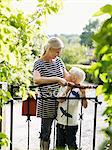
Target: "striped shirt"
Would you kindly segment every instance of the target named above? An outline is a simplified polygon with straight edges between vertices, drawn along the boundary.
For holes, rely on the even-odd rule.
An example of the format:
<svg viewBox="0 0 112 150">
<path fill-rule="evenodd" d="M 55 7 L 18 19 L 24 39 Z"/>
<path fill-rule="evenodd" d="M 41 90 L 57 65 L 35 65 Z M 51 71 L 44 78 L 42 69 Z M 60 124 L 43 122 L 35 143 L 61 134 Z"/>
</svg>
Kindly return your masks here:
<svg viewBox="0 0 112 150">
<path fill-rule="evenodd" d="M 57 107 L 56 103 L 56 99 L 54 98 L 53 97 L 53 96 L 57 97 L 56 96 L 60 87 L 61 86 L 57 83 L 53 84 L 52 84 L 41 86 L 39 87 L 38 90 L 40 94 L 39 97 L 45 97 L 41 99 L 38 99 L 37 102 L 37 117 L 46 118 L 55 118 L 56 116 L 56 111 Z M 55 76 L 63 78 L 64 76 L 64 67 L 65 69 L 64 65 L 60 59 L 60 58 L 57 57 L 55 60 L 56 61 L 50 62 L 46 62 L 40 59 L 37 60 L 34 64 L 33 72 L 34 70 L 38 70 L 41 76 L 46 77 L 51 77 Z M 46 98 L 48 97 L 52 97 L 53 98 Z"/>
</svg>

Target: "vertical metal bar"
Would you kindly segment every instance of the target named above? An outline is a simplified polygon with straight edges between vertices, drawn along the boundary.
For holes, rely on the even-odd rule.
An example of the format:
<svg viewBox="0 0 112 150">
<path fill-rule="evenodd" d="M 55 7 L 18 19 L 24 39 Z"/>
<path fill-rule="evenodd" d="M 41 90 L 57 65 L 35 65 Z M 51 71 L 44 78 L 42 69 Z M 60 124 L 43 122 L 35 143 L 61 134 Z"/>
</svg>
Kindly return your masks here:
<svg viewBox="0 0 112 150">
<path fill-rule="evenodd" d="M 10 108 L 11 106 L 10 112 L 10 150 L 14 149 L 13 148 L 13 99 L 10 101 L 10 105 L 11 103 Z M 12 99 L 13 97 L 13 85 L 11 85 L 11 93 Z"/>
<path fill-rule="evenodd" d="M 80 131 L 79 138 L 79 150 L 81 150 L 81 142 L 82 130 L 82 121 L 83 117 L 82 110 L 82 105 L 81 103 L 81 107 L 80 118 L 80 126 L 79 133 Z"/>
<path fill-rule="evenodd" d="M 96 104 L 95 102 L 94 109 L 94 121 L 93 134 L 93 150 L 95 150 L 95 143 L 96 141 L 95 140 L 96 136 L 95 138 L 96 134 L 96 123 L 97 111 L 97 103 L 98 101 L 96 96 L 95 100 Z"/>
<path fill-rule="evenodd" d="M 28 144 L 27 147 L 28 145 L 27 150 L 29 150 L 29 146 L 30 140 L 29 142 L 30 138 L 30 96 L 28 92 L 28 99 L 27 97 L 28 103 L 28 113 L 27 117 L 28 125 Z"/>
<path fill-rule="evenodd" d="M 29 150 L 29 146 L 30 136 L 30 116 L 27 116 L 28 126 L 28 145 L 27 150 Z"/>
<path fill-rule="evenodd" d="M 53 150 L 57 149 L 56 148 L 56 121 L 55 118 L 53 124 L 54 122 L 54 129 L 53 142 Z M 52 94 L 53 99 L 54 97 L 55 103 L 55 117 L 56 119 L 57 109 L 57 103 L 56 99 L 53 94 L 53 91 Z"/>
<path fill-rule="evenodd" d="M 56 125 L 55 118 L 54 120 L 54 131 L 53 144 L 53 150 L 55 150 L 56 146 L 55 147 L 56 138 L 55 140 L 56 134 L 56 130 L 55 132 L 56 128 L 55 129 Z"/>
<path fill-rule="evenodd" d="M 65 129 L 66 127 L 66 141 L 68 144 L 68 115 L 67 116 L 67 123 Z M 69 107 L 69 99 L 67 99 L 67 111 L 66 109 L 67 113 L 68 113 Z M 68 149 L 68 145 L 66 143 L 65 149 Z M 68 97 L 70 97 L 70 94 L 72 90 L 72 88 L 69 94 Z"/>
</svg>

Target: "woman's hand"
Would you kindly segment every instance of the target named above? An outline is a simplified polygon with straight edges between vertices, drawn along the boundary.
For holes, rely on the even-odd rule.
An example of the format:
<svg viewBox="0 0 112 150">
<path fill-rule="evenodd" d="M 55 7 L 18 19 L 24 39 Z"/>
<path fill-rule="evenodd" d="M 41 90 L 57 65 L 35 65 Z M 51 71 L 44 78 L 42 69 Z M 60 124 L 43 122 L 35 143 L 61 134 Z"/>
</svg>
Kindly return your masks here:
<svg viewBox="0 0 112 150">
<path fill-rule="evenodd" d="M 67 81 L 63 78 L 58 77 L 60 78 L 58 78 L 58 83 L 62 85 L 60 86 L 66 86 L 67 85 Z"/>
</svg>

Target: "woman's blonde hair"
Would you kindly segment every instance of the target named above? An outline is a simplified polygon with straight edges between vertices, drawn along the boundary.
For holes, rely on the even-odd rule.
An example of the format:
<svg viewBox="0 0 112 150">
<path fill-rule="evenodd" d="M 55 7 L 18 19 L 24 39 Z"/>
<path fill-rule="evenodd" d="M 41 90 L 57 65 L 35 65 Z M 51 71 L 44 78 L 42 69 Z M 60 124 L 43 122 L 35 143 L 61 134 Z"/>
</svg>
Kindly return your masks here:
<svg viewBox="0 0 112 150">
<path fill-rule="evenodd" d="M 63 48 L 64 46 L 63 42 L 61 41 L 62 40 L 57 37 L 50 37 L 47 42 L 45 46 L 44 45 L 44 49 L 43 54 L 45 54 L 45 53 L 48 48 L 52 48 L 56 49 L 59 48 Z"/>
<path fill-rule="evenodd" d="M 75 78 L 79 78 L 82 83 L 85 79 L 86 74 L 85 73 L 83 70 L 77 67 L 72 67 L 69 71 L 70 74 Z"/>
</svg>

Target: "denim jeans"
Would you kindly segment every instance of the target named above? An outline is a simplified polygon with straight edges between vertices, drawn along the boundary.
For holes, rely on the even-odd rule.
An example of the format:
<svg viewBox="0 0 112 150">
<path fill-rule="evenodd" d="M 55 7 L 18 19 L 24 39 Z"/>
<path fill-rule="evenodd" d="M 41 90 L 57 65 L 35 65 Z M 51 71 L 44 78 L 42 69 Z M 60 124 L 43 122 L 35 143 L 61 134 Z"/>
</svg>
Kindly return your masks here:
<svg viewBox="0 0 112 150">
<path fill-rule="evenodd" d="M 44 141 L 50 141 L 51 127 L 54 119 L 48 118 L 42 118 L 41 127 L 40 139 Z"/>
</svg>

